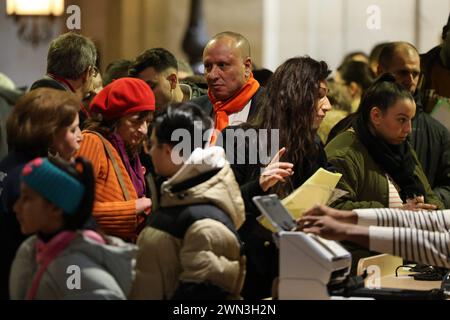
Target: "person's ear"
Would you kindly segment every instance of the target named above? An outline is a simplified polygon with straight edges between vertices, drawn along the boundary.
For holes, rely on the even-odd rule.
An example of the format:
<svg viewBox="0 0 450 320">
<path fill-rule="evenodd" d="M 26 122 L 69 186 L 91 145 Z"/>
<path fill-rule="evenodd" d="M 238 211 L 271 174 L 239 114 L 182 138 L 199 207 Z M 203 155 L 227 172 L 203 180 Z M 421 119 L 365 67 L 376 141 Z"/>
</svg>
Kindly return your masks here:
<svg viewBox="0 0 450 320">
<path fill-rule="evenodd" d="M 378 64 L 377 67 L 377 77 L 381 76 L 382 74 L 386 72 L 380 64 Z"/>
<path fill-rule="evenodd" d="M 184 163 L 183 162 L 183 154 L 184 148 L 181 148 L 167 144 L 168 143 L 163 143 L 163 151 L 166 155 L 167 156 L 171 158 L 170 162 L 176 165 Z"/>
<path fill-rule="evenodd" d="M 85 83 L 88 81 L 91 76 L 91 74 L 93 71 L 92 66 L 89 66 L 82 75 L 82 82 Z"/>
<path fill-rule="evenodd" d="M 244 59 L 245 75 L 247 79 L 250 77 L 250 74 L 252 70 L 252 61 L 251 57 L 248 57 Z"/>
<path fill-rule="evenodd" d="M 352 81 L 352 83 L 351 81 L 348 87 L 350 93 L 352 97 L 360 96 L 362 91 L 361 88 L 357 83 Z"/>
<path fill-rule="evenodd" d="M 172 146 L 166 143 L 163 143 L 162 145 L 164 153 L 168 155 L 170 155 L 172 151 Z"/>
<path fill-rule="evenodd" d="M 61 219 L 64 213 L 62 209 L 51 203 L 50 204 L 48 210 L 49 213 L 52 219 L 52 220 L 56 220 Z"/>
<path fill-rule="evenodd" d="M 171 73 L 167 78 L 167 79 L 169 82 L 172 90 L 176 89 L 176 87 L 178 83 L 178 78 L 176 74 L 175 73 Z"/>
<path fill-rule="evenodd" d="M 380 126 L 381 123 L 383 119 L 383 111 L 378 107 L 373 107 L 370 111 L 370 117 L 372 124 L 376 127 Z"/>
</svg>

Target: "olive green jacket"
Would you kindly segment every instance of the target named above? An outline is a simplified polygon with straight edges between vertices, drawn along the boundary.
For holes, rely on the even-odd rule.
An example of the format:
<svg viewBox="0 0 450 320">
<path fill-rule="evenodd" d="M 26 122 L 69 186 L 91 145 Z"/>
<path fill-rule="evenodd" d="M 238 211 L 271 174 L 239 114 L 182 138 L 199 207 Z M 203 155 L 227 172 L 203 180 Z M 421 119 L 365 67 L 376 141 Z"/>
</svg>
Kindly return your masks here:
<svg viewBox="0 0 450 320">
<path fill-rule="evenodd" d="M 328 160 L 343 176 L 336 187 L 349 192 L 331 205 L 337 208 L 346 210 L 350 210 L 358 208 L 387 208 L 389 205 L 389 193 L 388 180 L 384 171 L 375 162 L 352 128 L 335 137 L 325 148 Z M 443 204 L 432 190 L 413 149 L 411 147 L 416 164 L 415 173 L 423 183 L 426 192 L 425 199 L 426 203 L 437 205 L 439 209 L 443 209 Z"/>
</svg>

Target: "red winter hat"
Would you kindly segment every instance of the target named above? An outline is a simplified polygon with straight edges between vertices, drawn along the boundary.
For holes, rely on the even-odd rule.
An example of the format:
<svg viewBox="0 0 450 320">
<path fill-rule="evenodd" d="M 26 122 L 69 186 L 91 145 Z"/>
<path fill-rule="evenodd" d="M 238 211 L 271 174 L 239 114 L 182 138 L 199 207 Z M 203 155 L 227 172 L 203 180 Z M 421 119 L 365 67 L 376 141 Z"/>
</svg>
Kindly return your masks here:
<svg viewBox="0 0 450 320">
<path fill-rule="evenodd" d="M 154 95 L 149 85 L 141 79 L 133 78 L 121 78 L 114 81 L 105 87 L 95 96 L 90 105 L 90 110 L 95 113 L 99 113 L 103 115 L 105 119 L 110 120 L 118 118 L 131 113 L 146 111 L 155 111 L 155 100 Z"/>
</svg>

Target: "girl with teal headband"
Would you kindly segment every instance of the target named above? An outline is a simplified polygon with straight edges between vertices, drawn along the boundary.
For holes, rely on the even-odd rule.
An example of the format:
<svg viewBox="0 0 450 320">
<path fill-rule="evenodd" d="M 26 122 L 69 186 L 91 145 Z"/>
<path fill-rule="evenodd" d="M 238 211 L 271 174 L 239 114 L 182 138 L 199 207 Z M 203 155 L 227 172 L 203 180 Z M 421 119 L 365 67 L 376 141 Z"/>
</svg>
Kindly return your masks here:
<svg viewBox="0 0 450 320">
<path fill-rule="evenodd" d="M 21 245 L 14 260 L 10 276 L 10 299 L 126 299 L 133 276 L 132 269 L 135 247 L 116 238 L 103 236 L 91 230 L 82 230 L 91 215 L 95 193 L 93 172 L 91 164 L 82 158 L 77 158 L 74 164 L 64 163 L 54 159 L 36 158 L 25 166 L 21 175 L 21 195 L 14 207 L 22 232 L 28 235 L 34 234 Z"/>
<path fill-rule="evenodd" d="M 7 123 L 7 134 L 9 149 L 8 155 L 0 162 L 0 238 L 2 257 L 0 261 L 0 300 L 9 300 L 8 278 L 12 262 L 19 247 L 26 237 L 20 230 L 20 226 L 15 216 L 13 209 L 14 204 L 20 196 L 20 175 L 25 164 L 37 157 L 44 157 L 49 156 L 61 158 L 67 161 L 72 161 L 74 154 L 78 149 L 82 138 L 79 126 L 79 118 L 80 102 L 70 93 L 64 91 L 48 88 L 41 88 L 29 92 L 19 99 L 8 118 Z"/>
</svg>

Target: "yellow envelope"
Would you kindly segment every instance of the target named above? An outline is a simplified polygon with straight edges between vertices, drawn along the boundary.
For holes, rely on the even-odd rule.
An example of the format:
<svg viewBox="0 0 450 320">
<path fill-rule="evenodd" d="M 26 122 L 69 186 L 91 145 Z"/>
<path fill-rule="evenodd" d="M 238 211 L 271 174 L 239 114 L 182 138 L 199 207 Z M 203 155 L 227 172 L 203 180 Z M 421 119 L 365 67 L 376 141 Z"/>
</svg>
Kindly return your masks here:
<svg viewBox="0 0 450 320">
<path fill-rule="evenodd" d="M 306 182 L 287 197 L 281 201 L 284 206 L 291 214 L 294 219 L 297 220 L 303 215 L 303 213 L 315 205 L 320 204 L 326 204 L 330 198 L 336 186 L 342 175 L 339 173 L 332 173 L 320 167 Z M 276 233 L 276 230 L 264 215 L 260 215 L 257 220 L 266 228 Z"/>
</svg>

